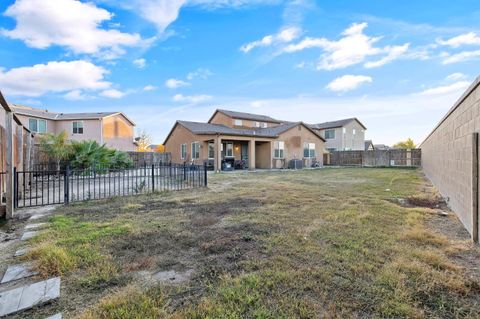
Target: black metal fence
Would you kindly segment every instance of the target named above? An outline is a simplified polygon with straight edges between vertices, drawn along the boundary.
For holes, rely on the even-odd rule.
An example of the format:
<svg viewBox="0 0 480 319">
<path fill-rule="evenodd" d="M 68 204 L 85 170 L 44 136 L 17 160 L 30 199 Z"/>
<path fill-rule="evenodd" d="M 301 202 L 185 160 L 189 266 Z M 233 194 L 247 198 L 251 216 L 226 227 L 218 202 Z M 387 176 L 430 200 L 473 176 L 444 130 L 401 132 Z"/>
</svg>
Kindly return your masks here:
<svg viewBox="0 0 480 319">
<path fill-rule="evenodd" d="M 145 165 L 141 167 L 122 169 L 95 167 L 84 169 L 70 169 L 68 166 L 59 170 L 49 170 L 15 171 L 14 186 L 14 202 L 16 208 L 40 206 L 56 204 L 67 204 L 73 202 L 90 200 L 149 193 L 157 191 L 178 190 L 207 187 L 207 166 L 182 164 L 169 164 L 167 165 Z"/>
</svg>

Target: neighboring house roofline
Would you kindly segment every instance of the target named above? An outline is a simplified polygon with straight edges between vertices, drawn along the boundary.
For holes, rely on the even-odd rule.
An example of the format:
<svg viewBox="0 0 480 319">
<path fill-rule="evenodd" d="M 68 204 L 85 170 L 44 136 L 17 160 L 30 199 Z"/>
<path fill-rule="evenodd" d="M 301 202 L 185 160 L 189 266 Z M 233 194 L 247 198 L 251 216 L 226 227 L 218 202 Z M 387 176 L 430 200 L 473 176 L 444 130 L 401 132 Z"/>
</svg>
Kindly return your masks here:
<svg viewBox="0 0 480 319">
<path fill-rule="evenodd" d="M 6 101 L 1 91 L 0 92 L 0 103 L 6 112 L 10 112 L 13 113 L 13 118 L 18 125 L 22 126 L 24 130 L 31 134 L 33 137 L 34 135 L 30 130 L 30 129 L 24 126 L 19 119 L 15 114 L 15 113 L 10 106 Z"/>
<path fill-rule="evenodd" d="M 358 118 L 354 117 L 355 118 L 350 118 L 333 121 L 326 122 L 315 124 L 308 124 L 314 129 L 322 130 L 326 129 L 337 128 L 342 127 L 349 123 L 353 121 L 357 121 L 366 131 L 367 129 L 366 127 Z"/>
<path fill-rule="evenodd" d="M 460 97 L 456 102 L 445 115 L 434 128 L 420 144 L 419 149 L 441 125 L 463 102 L 479 85 L 480 87 L 480 76 L 477 76 L 477 77 L 473 82 Z"/>
<path fill-rule="evenodd" d="M 250 113 L 233 111 L 222 109 L 216 109 L 215 111 L 208 121 L 209 124 L 213 119 L 217 113 L 221 113 L 235 119 L 239 119 L 246 120 L 264 122 L 268 122 L 281 124 L 284 121 L 277 120 L 269 116 Z"/>
</svg>

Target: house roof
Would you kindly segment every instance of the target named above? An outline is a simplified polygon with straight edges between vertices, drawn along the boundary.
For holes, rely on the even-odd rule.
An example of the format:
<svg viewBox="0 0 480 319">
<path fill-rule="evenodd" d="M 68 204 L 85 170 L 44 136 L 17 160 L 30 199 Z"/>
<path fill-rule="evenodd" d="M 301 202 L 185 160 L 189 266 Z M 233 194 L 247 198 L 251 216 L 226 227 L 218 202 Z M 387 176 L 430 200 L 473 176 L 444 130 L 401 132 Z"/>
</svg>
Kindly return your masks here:
<svg viewBox="0 0 480 319">
<path fill-rule="evenodd" d="M 368 129 L 356 118 L 346 118 L 348 119 L 344 119 L 333 121 L 316 124 L 312 124 L 309 126 L 315 129 L 324 129 L 342 127 L 349 123 L 353 121 L 357 121 L 364 129 Z"/>
<path fill-rule="evenodd" d="M 0 104 L 6 112 L 11 112 L 13 111 L 11 107 L 6 101 L 1 91 L 0 92 Z M 24 130 L 32 134 L 32 136 L 33 136 L 32 132 L 27 127 L 23 126 L 21 122 L 15 114 L 13 114 L 13 118 L 14 120 L 17 124 L 22 126 Z"/>
<path fill-rule="evenodd" d="M 281 134 L 299 125 L 303 125 L 305 127 L 322 140 L 325 141 L 323 137 L 322 137 L 302 122 L 290 122 L 281 124 L 275 127 L 268 128 L 242 129 L 233 128 L 220 124 L 184 121 L 177 121 L 165 140 L 165 145 L 177 125 L 181 125 L 194 134 L 199 135 L 214 135 L 218 134 L 223 135 L 228 135 L 252 137 L 277 138 Z"/>
<path fill-rule="evenodd" d="M 375 148 L 373 144 L 372 140 L 366 140 L 364 141 L 365 149 L 365 150 L 369 150 L 367 149 L 371 146 L 370 145 L 374 148 Z"/>
<path fill-rule="evenodd" d="M 233 118 L 240 119 L 248 120 L 265 122 L 282 123 L 282 121 L 277 120 L 271 117 L 264 115 L 255 114 L 242 112 L 233 111 L 220 109 L 217 109 L 209 120 L 208 122 L 212 122 L 211 121 L 217 113 L 218 112 L 222 113 L 228 116 Z"/>
<path fill-rule="evenodd" d="M 131 120 L 124 114 L 121 112 L 98 112 L 76 113 L 63 113 L 49 112 L 48 110 L 44 110 L 18 105 L 10 104 L 11 107 L 14 113 L 22 115 L 37 117 L 52 120 L 78 120 L 99 119 L 118 114 L 120 114 L 126 118 L 132 125 L 136 124 Z"/>
</svg>

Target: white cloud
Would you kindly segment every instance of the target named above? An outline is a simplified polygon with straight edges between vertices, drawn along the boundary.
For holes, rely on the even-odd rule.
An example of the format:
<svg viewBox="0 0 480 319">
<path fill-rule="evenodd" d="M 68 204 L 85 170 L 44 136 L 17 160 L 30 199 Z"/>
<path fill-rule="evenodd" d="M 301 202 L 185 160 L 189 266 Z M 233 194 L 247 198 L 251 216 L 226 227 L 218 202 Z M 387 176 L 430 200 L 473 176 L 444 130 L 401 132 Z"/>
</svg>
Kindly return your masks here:
<svg viewBox="0 0 480 319">
<path fill-rule="evenodd" d="M 471 83 L 468 81 L 459 81 L 449 85 L 435 87 L 427 89 L 417 94 L 420 95 L 425 95 L 429 96 L 434 95 L 440 95 L 452 93 L 458 93 L 462 92 L 467 88 L 468 88 Z"/>
<path fill-rule="evenodd" d="M 334 41 L 324 38 L 317 38 L 307 37 L 297 43 L 286 46 L 282 51 L 286 53 L 291 53 L 304 50 L 310 48 L 321 48 L 324 52 L 320 58 L 317 69 L 331 70 L 343 68 L 356 64 L 364 62 L 370 56 L 385 55 L 385 57 L 377 61 L 365 63 L 365 67 L 375 67 L 383 65 L 398 58 L 408 50 L 409 44 L 395 46 L 375 47 L 374 44 L 379 41 L 382 37 L 371 37 L 364 34 L 363 31 L 369 25 L 366 23 L 355 23 L 342 32 L 342 36 L 338 41 Z"/>
<path fill-rule="evenodd" d="M 296 39 L 301 33 L 301 29 L 297 27 L 288 27 L 275 34 L 268 35 L 259 40 L 248 43 L 240 47 L 240 50 L 246 53 L 250 52 L 252 50 L 257 47 L 264 47 L 284 43 L 288 43 Z"/>
<path fill-rule="evenodd" d="M 376 61 L 373 61 L 367 62 L 363 65 L 367 68 L 373 68 L 382 66 L 398 58 L 403 55 L 408 51 L 410 45 L 411 44 L 407 43 L 406 44 L 397 46 L 388 46 L 384 48 L 384 51 L 388 53 L 387 54 L 386 56 Z"/>
<path fill-rule="evenodd" d="M 196 78 L 205 79 L 206 79 L 212 75 L 214 74 L 208 69 L 204 68 L 198 68 L 198 69 L 194 71 L 187 74 L 187 80 L 191 81 L 192 80 Z"/>
<path fill-rule="evenodd" d="M 465 74 L 458 72 L 448 75 L 445 79 L 447 81 L 455 81 L 459 80 L 464 79 L 467 77 Z"/>
<path fill-rule="evenodd" d="M 209 95 L 197 95 L 185 96 L 181 94 L 175 94 L 177 95 L 173 96 L 172 100 L 176 102 L 184 102 L 192 104 L 197 104 L 211 99 L 213 97 Z"/>
<path fill-rule="evenodd" d="M 123 47 L 141 45 L 142 40 L 139 34 L 124 33 L 114 29 L 102 29 L 101 24 L 112 19 L 113 15 L 105 9 L 99 8 L 90 2 L 82 2 L 75 0 L 18 0 L 6 10 L 5 15 L 14 18 L 17 26 L 11 30 L 1 30 L 2 34 L 10 38 L 22 40 L 30 47 L 44 49 L 54 45 L 65 47 L 76 53 L 96 54 L 108 59 L 117 57 L 125 52 Z"/>
<path fill-rule="evenodd" d="M 77 100 L 85 100 L 88 98 L 82 91 L 83 90 L 78 90 L 73 90 L 65 94 L 64 97 L 65 99 L 74 101 Z"/>
<path fill-rule="evenodd" d="M 109 89 L 101 92 L 100 93 L 101 96 L 109 98 L 119 99 L 125 96 L 126 94 L 127 93 L 114 89 Z"/>
<path fill-rule="evenodd" d="M 146 85 L 143 89 L 143 91 L 152 91 L 157 89 L 157 87 L 152 85 Z"/>
<path fill-rule="evenodd" d="M 143 58 L 138 58 L 140 59 L 135 59 L 133 62 L 134 65 L 139 68 L 142 69 L 146 67 L 146 60 Z"/>
<path fill-rule="evenodd" d="M 187 82 L 182 80 L 171 78 L 172 79 L 168 79 L 165 83 L 165 85 L 167 88 L 174 89 L 181 87 L 190 85 L 191 84 Z"/>
<path fill-rule="evenodd" d="M 480 50 L 476 50 L 474 51 L 464 51 L 459 53 L 453 54 L 448 54 L 450 53 L 443 54 L 443 58 L 442 64 L 450 64 L 462 62 L 480 58 Z"/>
<path fill-rule="evenodd" d="M 447 40 L 438 39 L 437 42 L 438 44 L 448 46 L 455 48 L 457 48 L 463 45 L 480 45 L 480 36 L 473 32 L 469 32 L 469 33 L 462 34 L 458 36 L 451 38 Z"/>
<path fill-rule="evenodd" d="M 326 88 L 332 91 L 337 92 L 344 92 L 356 89 L 360 86 L 365 83 L 370 83 L 374 80 L 368 76 L 354 75 L 345 75 L 340 77 L 339 77 L 334 80 L 327 85 Z"/>
<path fill-rule="evenodd" d="M 32 66 L 15 68 L 8 70 L 0 70 L 0 87 L 12 95 L 20 95 L 33 97 L 42 95 L 49 92 L 63 92 L 82 89 L 93 90 L 98 90 L 110 88 L 111 83 L 104 80 L 104 76 L 109 72 L 105 69 L 89 62 L 81 60 L 76 61 L 64 62 L 53 61 L 46 64 L 37 64 Z"/>
</svg>

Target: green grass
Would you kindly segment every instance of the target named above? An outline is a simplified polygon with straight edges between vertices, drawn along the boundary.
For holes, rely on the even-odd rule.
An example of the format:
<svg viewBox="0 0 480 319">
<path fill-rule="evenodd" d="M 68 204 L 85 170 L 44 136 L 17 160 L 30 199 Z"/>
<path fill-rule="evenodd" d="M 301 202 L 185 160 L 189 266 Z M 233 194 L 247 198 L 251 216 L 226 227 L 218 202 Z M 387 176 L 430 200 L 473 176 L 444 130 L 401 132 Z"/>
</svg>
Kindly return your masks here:
<svg viewBox="0 0 480 319">
<path fill-rule="evenodd" d="M 187 191 L 92 202 L 60 209 L 61 214 L 51 218 L 52 227 L 34 242 L 36 249 L 25 258 L 34 260 L 43 276 L 61 275 L 67 288 L 61 306 L 66 314 L 83 318 L 307 318 L 390 317 L 394 318 L 435 317 L 441 318 L 476 317 L 480 310 L 480 286 L 478 276 L 470 276 L 456 258 L 459 245 L 465 247 L 465 239 L 449 238 L 431 228 L 434 210 L 421 206 L 403 207 L 395 203 L 396 198 L 420 198 L 419 203 L 435 202 L 437 194 L 425 190 L 425 182 L 417 170 L 381 169 L 327 169 L 311 171 L 245 174 L 221 174 L 210 177 L 210 190 Z M 144 274 L 173 269 L 179 271 L 193 269 L 193 276 L 183 284 L 146 283 L 142 278 Z M 478 249 L 472 247 L 463 249 L 464 254 L 478 254 Z M 68 300 L 70 293 L 76 295 L 75 301 Z M 451 219 L 452 226 L 459 227 L 456 220 Z"/>
</svg>

